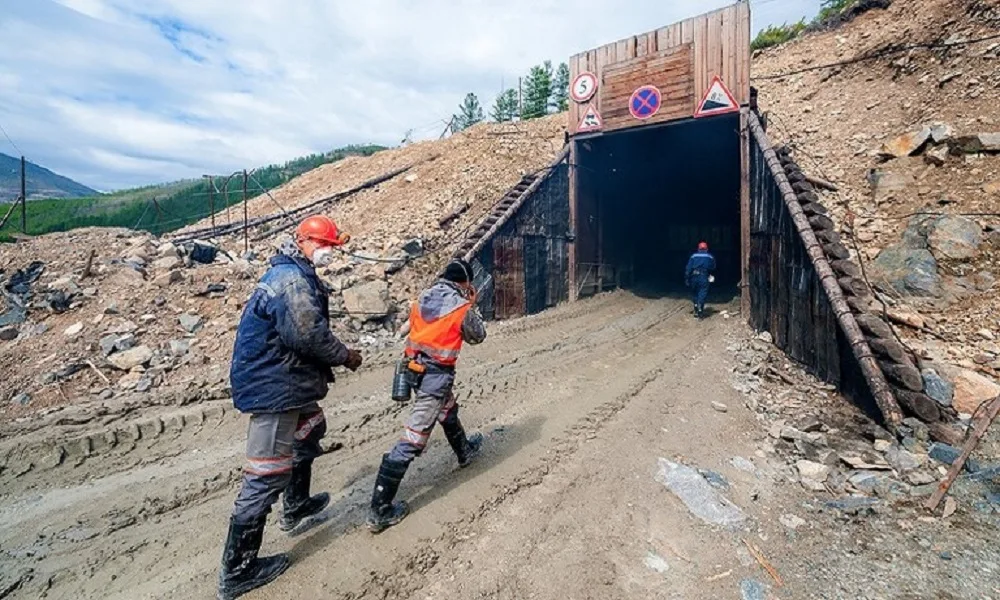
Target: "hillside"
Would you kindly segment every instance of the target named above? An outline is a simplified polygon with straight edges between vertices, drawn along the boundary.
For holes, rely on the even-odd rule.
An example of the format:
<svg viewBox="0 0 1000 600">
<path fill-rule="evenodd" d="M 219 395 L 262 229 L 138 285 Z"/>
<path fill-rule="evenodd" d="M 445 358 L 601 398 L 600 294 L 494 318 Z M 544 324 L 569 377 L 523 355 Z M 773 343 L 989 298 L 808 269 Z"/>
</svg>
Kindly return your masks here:
<svg viewBox="0 0 1000 600">
<path fill-rule="evenodd" d="M 27 160 L 26 167 L 26 194 L 29 200 L 40 198 L 74 198 L 98 194 L 95 190 L 31 162 Z M 12 202 L 20 196 L 20 176 L 21 162 L 19 158 L 0 153 L 0 203 Z"/>
<path fill-rule="evenodd" d="M 148 233 L 109 228 L 85 228 L 0 246 L 0 287 L 29 278 L 28 294 L 0 294 L 0 373 L 10 374 L 0 381 L 0 422 L 67 404 L 94 407 L 111 397 L 144 403 L 187 395 L 222 393 L 235 327 L 243 302 L 265 269 L 278 235 L 252 244 L 250 260 L 242 260 L 243 238 L 240 234 L 217 240 L 228 255 L 220 253 L 212 265 L 193 262 L 190 255 Z M 369 320 L 366 314 L 334 319 L 334 326 L 345 341 L 363 346 L 376 363 L 379 350 L 391 345 L 406 304 L 460 242 L 462 232 L 478 220 L 523 173 L 544 168 L 562 150 L 565 113 L 534 121 L 507 125 L 481 124 L 444 140 L 414 144 L 365 157 L 355 156 L 310 171 L 248 204 L 252 216 L 276 212 L 276 202 L 288 210 L 404 166 L 414 165 L 410 172 L 334 205 L 329 212 L 354 237 L 349 250 L 379 258 L 398 256 L 402 245 L 412 237 L 424 240 L 430 254 L 394 274 L 385 274 L 386 264 L 342 257 L 323 273 L 337 292 L 331 299 L 331 307 L 342 317 L 350 295 L 359 296 L 373 284 L 386 286 L 388 318 Z M 142 377 L 137 369 L 118 369 L 111 360 L 120 353 L 105 345 L 118 339 L 156 354 Z M 438 224 L 443 216 L 468 203 L 466 211 L 447 229 Z M 192 330 L 185 330 L 178 319 L 187 314 L 200 321 Z M 225 223 L 227 212 L 221 208 L 216 220 Z M 230 217 L 241 220 L 243 210 L 232 210 Z M 89 275 L 85 267 L 92 251 L 94 257 Z"/>
<path fill-rule="evenodd" d="M 754 84 L 759 88 L 761 109 L 769 115 L 769 136 L 789 145 L 804 170 L 835 183 L 840 191 L 821 193 L 849 248 L 853 248 L 906 342 L 922 361 L 925 380 L 935 377 L 925 369 L 933 368 L 951 384 L 1000 393 L 995 383 L 1000 370 L 1000 349 L 995 340 L 1000 322 L 1000 296 L 996 282 L 1000 266 L 1000 145 L 991 145 L 1000 129 L 1000 8 L 996 3 L 977 0 L 896 0 L 887 10 L 874 9 L 831 31 L 811 34 L 761 53 L 753 64 Z M 958 413 L 970 413 L 977 407 L 961 406 Z M 878 58 L 858 60 L 877 53 Z"/>
<path fill-rule="evenodd" d="M 87 227 L 125 227 L 160 234 L 185 226 L 210 214 L 208 182 L 203 179 L 192 179 L 154 185 L 79 198 L 31 200 L 27 207 L 28 234 L 35 235 Z M 314 168 L 352 156 L 368 156 L 385 148 L 374 145 L 351 145 L 324 153 L 310 155 L 253 170 L 253 177 L 248 184 L 248 196 L 254 197 L 266 190 L 276 187 Z M 212 194 L 217 207 L 238 204 L 242 199 L 242 182 L 234 178 L 226 197 L 223 193 L 227 176 L 217 176 L 212 180 L 216 189 Z M 9 240 L 9 235 L 21 226 L 19 219 L 12 219 L 0 232 L 0 242 Z"/>
</svg>

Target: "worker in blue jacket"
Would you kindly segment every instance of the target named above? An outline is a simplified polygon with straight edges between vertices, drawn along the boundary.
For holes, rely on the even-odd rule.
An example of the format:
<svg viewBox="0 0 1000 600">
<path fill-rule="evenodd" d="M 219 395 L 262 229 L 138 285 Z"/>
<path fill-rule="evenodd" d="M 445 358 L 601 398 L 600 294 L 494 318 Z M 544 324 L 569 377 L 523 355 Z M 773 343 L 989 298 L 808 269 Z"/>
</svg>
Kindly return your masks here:
<svg viewBox="0 0 1000 600">
<path fill-rule="evenodd" d="M 334 379 L 332 367 L 341 365 L 356 371 L 363 359 L 359 351 L 349 349 L 330 331 L 328 290 L 314 270 L 331 263 L 334 249 L 349 239 L 328 216 L 311 216 L 298 225 L 294 239 L 287 239 L 246 304 L 237 330 L 230 375 L 234 406 L 249 417 L 246 459 L 241 488 L 233 508 L 218 581 L 218 599 L 229 600 L 272 581 L 288 568 L 289 558 L 285 555 L 258 558 L 266 517 L 281 494 L 284 498 L 279 528 L 290 533 L 301 521 L 322 511 L 330 501 L 329 493 L 310 495 L 311 468 L 314 459 L 323 453 L 320 442 L 326 430 L 325 416 L 317 402 L 327 395 L 329 385 Z"/>
<path fill-rule="evenodd" d="M 685 270 L 685 285 L 692 289 L 695 316 L 700 319 L 705 318 L 704 308 L 710 285 L 714 278 L 712 274 L 716 268 L 715 258 L 709 252 L 708 244 L 703 241 L 698 244 L 696 252 L 690 257 Z"/>
</svg>

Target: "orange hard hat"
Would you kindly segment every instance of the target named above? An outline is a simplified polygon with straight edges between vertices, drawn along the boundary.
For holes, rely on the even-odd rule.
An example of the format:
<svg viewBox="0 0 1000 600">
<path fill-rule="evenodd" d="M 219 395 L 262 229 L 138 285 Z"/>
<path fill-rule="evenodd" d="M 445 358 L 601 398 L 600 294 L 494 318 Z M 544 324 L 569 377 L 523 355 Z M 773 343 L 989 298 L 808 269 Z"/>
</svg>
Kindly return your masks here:
<svg viewBox="0 0 1000 600">
<path fill-rule="evenodd" d="M 303 220 L 296 229 L 296 240 L 301 241 L 310 240 L 327 245 L 339 246 L 347 243 L 350 239 L 349 235 L 340 231 L 335 222 L 329 217 L 322 215 L 313 215 Z"/>
</svg>

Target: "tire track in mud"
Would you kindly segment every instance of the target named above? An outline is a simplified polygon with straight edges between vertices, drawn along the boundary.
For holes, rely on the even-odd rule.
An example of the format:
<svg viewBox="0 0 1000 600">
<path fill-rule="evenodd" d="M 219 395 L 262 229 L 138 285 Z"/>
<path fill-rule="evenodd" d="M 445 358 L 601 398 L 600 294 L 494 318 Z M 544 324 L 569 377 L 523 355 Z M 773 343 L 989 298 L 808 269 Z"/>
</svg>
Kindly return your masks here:
<svg viewBox="0 0 1000 600">
<path fill-rule="evenodd" d="M 43 441 L 13 446 L 0 462 L 0 484 L 18 489 L 19 480 L 33 471 L 49 471 L 67 467 L 73 470 L 59 482 L 64 485 L 89 478 L 97 472 L 104 475 L 133 468 L 145 463 L 126 460 L 128 455 L 138 450 L 143 455 L 155 454 L 157 447 L 196 446 L 198 436 L 213 434 L 228 421 L 239 421 L 241 416 L 228 399 L 156 416 L 144 420 L 119 423 L 112 428 L 92 430 L 67 439 L 62 436 L 53 436 Z M 681 308 L 663 312 L 627 297 L 630 302 L 622 307 L 612 305 L 617 311 L 610 323 L 600 328 L 587 330 L 585 322 L 570 330 L 575 337 L 567 339 L 565 331 L 551 332 L 530 347 L 506 351 L 493 350 L 490 354 L 515 358 L 477 362 L 464 370 L 455 389 L 459 400 L 466 403 L 480 401 L 489 393 L 506 391 L 513 386 L 525 383 L 541 369 L 530 367 L 533 360 L 542 355 L 551 362 L 559 351 L 583 353 L 617 337 L 619 343 L 633 340 L 676 314 Z M 377 424 L 389 416 L 397 417 L 398 407 L 385 406 L 385 400 L 367 395 L 354 395 L 346 402 L 337 402 L 327 408 L 328 421 L 333 423 L 335 417 L 357 410 L 360 414 L 330 429 L 334 435 L 352 434 L 342 443 L 345 448 L 360 447 L 388 433 L 384 427 L 373 430 L 364 430 L 369 423 Z M 523 326 L 520 321 L 497 336 L 501 344 L 513 339 L 516 346 L 520 337 L 557 323 L 565 325 L 558 317 L 541 313 L 532 323 Z M 615 319 L 640 317 L 642 321 L 623 328 L 614 324 Z M 577 317 L 592 319 L 594 311 L 577 309 Z M 528 373 L 508 375 L 502 373 L 512 367 Z M 358 376 L 343 382 L 349 385 L 358 381 Z M 366 370 L 365 374 L 379 371 L 373 367 Z M 611 300 L 602 299 L 601 305 L 607 306 Z M 332 393 L 337 396 L 340 390 L 333 388 Z M 640 313 L 630 312 L 637 307 Z"/>
<path fill-rule="evenodd" d="M 463 406 L 481 411 L 487 405 L 485 424 L 507 408 L 524 405 L 535 410 L 555 402 L 538 388 L 587 374 L 587 363 L 598 355 L 631 367 L 629 356 L 657 355 L 665 361 L 682 350 L 661 354 L 675 333 L 683 338 L 685 327 L 675 327 L 675 317 L 686 309 L 686 303 L 640 300 L 627 296 L 603 300 L 598 307 L 576 306 L 567 320 L 558 318 L 558 310 L 531 324 L 514 321 L 514 333 L 503 329 L 493 336 L 494 344 L 475 349 L 461 373 L 457 390 Z M 79 592 L 64 597 L 97 597 L 95 575 L 103 576 L 109 569 L 132 569 L 133 553 L 162 553 L 159 521 L 170 515 L 182 525 L 198 527 L 203 514 L 212 514 L 235 490 L 239 478 L 238 459 L 224 456 L 193 470 L 160 476 L 157 484 L 137 484 L 141 501 L 132 506 L 121 504 L 89 509 L 69 507 L 59 531 L 49 531 L 61 540 L 48 550 L 77 583 Z M 186 408 L 179 420 L 176 414 L 152 417 L 145 425 L 127 424 L 129 432 L 139 429 L 139 437 L 122 441 L 107 450 L 92 445 L 89 452 L 67 452 L 58 469 L 27 474 L 18 484 L 38 478 L 32 487 L 65 486 L 65 481 L 161 465 L 169 467 L 185 459 L 177 454 L 197 449 L 208 454 L 221 443 L 241 450 L 243 432 L 239 415 L 222 401 L 211 406 Z M 336 527 L 343 532 L 357 525 L 376 464 L 370 455 L 377 444 L 380 453 L 397 433 L 404 407 L 390 402 L 379 387 L 373 397 L 375 381 L 387 387 L 392 368 L 372 369 L 342 382 L 327 410 L 331 428 L 330 438 L 344 446 L 321 460 L 323 473 L 339 470 L 355 471 L 337 493 L 340 514 L 336 516 Z M 548 454 L 498 489 L 467 517 L 448 524 L 443 535 L 456 544 L 464 530 L 522 489 L 539 484 L 552 469 L 572 454 L 664 371 L 656 365 L 617 386 L 631 385 L 611 400 L 595 406 L 557 436 L 543 442 Z M 429 544 L 407 554 L 405 573 L 426 573 L 436 559 L 434 547 Z M 372 576 L 355 596 L 399 589 L 398 572 Z M 26 547 L 34 542 L 22 537 L 15 546 Z M 89 554 L 89 559 L 74 561 L 74 554 Z M 102 502 L 98 496 L 78 502 Z M 214 570 L 214 563 L 195 568 Z M 37 574 L 44 577 L 43 560 Z M 102 436 L 100 430 L 87 436 Z"/>
<path fill-rule="evenodd" d="M 358 592 L 345 594 L 345 598 L 353 599 L 403 597 L 418 590 L 426 584 L 424 576 L 437 565 L 445 548 L 449 549 L 469 538 L 477 521 L 493 512 L 518 493 L 542 484 L 548 475 L 594 436 L 636 396 L 663 374 L 663 367 L 656 367 L 648 371 L 624 393 L 594 409 L 552 441 L 551 452 L 520 474 L 511 482 L 496 489 L 491 497 L 481 503 L 466 517 L 446 524 L 444 533 L 438 538 L 421 544 L 403 559 L 404 565 L 402 569 L 389 572 L 373 573 Z"/>
<path fill-rule="evenodd" d="M 489 498 L 483 501 L 465 517 L 444 524 L 445 530 L 439 537 L 418 544 L 417 548 L 401 557 L 402 567 L 396 570 L 373 572 L 357 592 L 348 593 L 343 597 L 353 599 L 405 597 L 427 585 L 427 576 L 439 563 L 447 552 L 473 536 L 477 522 L 495 511 L 517 494 L 542 484 L 550 474 L 571 457 L 588 441 L 592 439 L 649 386 L 661 378 L 670 362 L 674 361 L 686 348 L 682 346 L 661 356 L 663 364 L 644 371 L 637 380 L 633 380 L 628 389 L 611 400 L 597 406 L 564 430 L 562 434 L 552 439 L 547 453 L 505 485 L 499 486 Z M 668 318 L 681 310 L 670 311 Z"/>
</svg>

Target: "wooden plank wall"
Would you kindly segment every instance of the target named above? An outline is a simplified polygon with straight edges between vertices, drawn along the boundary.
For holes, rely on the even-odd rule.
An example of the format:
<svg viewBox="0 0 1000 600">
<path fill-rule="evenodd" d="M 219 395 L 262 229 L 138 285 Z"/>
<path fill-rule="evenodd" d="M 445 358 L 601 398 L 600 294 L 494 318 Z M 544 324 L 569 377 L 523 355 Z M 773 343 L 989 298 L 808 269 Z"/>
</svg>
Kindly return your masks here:
<svg viewBox="0 0 1000 600">
<path fill-rule="evenodd" d="M 649 124 L 689 117 L 694 89 L 694 81 L 690 67 L 692 56 L 692 44 L 684 44 L 665 51 L 606 66 L 603 81 L 598 92 L 601 96 L 600 104 L 608 108 L 602 114 L 605 131 L 629 127 L 639 123 L 629 112 L 629 100 L 635 89 L 643 85 L 654 85 L 661 91 L 661 106 L 656 114 L 640 123 Z"/>
<path fill-rule="evenodd" d="M 715 75 L 719 75 L 741 105 L 749 103 L 750 57 L 750 3 L 741 2 L 728 7 L 649 32 L 618 41 L 574 55 L 570 60 L 571 82 L 580 72 L 591 71 L 598 77 L 599 91 L 588 103 L 579 104 L 571 101 L 569 109 L 569 131 L 574 134 L 589 104 L 593 104 L 601 115 L 620 112 L 618 94 L 607 98 L 602 92 L 606 74 L 619 72 L 615 67 L 624 62 L 645 57 L 659 58 L 669 51 L 690 43 L 690 75 L 693 81 L 693 91 L 688 102 L 689 112 L 682 117 L 693 116 L 697 104 L 706 93 Z M 628 126 L 642 125 L 651 121 L 627 121 Z M 615 102 L 613 107 L 606 102 Z"/>
</svg>

